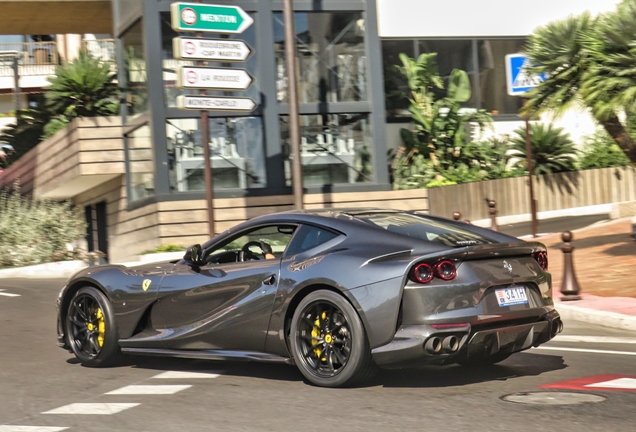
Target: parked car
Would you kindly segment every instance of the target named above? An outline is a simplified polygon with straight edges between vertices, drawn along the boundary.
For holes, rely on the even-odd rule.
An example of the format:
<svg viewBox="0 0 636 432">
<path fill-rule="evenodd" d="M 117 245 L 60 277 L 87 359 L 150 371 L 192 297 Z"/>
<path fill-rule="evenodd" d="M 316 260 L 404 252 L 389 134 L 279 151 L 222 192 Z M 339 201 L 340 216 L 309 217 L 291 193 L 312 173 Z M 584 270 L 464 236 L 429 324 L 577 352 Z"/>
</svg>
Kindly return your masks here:
<svg viewBox="0 0 636 432">
<path fill-rule="evenodd" d="M 322 387 L 352 386 L 370 377 L 378 367 L 399 368 L 425 364 L 489 364 L 502 361 L 513 353 L 546 343 L 563 329 L 560 317 L 553 304 L 546 248 L 538 242 L 529 242 L 461 222 L 411 212 L 373 209 L 325 210 L 285 212 L 254 218 L 202 244 L 189 247 L 182 261 L 131 267 L 108 265 L 90 267 L 76 274 L 61 291 L 58 300 L 58 344 L 71 350 L 85 366 L 101 366 L 116 363 L 121 353 L 216 359 L 238 359 L 295 364 L 307 380 Z"/>
</svg>

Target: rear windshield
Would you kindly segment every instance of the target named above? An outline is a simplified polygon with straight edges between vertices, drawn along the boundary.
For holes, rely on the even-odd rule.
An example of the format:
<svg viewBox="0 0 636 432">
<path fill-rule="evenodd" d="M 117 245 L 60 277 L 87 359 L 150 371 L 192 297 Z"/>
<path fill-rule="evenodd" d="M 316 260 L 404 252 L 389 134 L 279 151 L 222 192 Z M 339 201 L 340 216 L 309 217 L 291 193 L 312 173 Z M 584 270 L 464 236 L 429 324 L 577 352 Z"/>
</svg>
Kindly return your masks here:
<svg viewBox="0 0 636 432">
<path fill-rule="evenodd" d="M 357 214 L 355 217 L 367 223 L 387 230 L 388 231 L 426 241 L 436 242 L 453 247 L 461 247 L 474 245 L 495 243 L 494 240 L 446 222 L 428 219 L 423 217 L 405 213 L 368 213 L 366 214 Z"/>
</svg>

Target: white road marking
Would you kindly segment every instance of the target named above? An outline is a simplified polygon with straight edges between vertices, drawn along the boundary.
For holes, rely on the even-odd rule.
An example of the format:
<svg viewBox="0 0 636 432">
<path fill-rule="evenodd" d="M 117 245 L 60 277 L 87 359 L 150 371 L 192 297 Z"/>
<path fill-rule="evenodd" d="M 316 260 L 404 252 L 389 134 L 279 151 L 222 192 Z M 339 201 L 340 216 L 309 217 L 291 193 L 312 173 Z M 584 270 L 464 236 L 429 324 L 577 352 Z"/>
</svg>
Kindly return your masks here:
<svg viewBox="0 0 636 432">
<path fill-rule="evenodd" d="M 632 378 L 620 378 L 604 382 L 596 383 L 585 385 L 585 387 L 596 387 L 604 388 L 627 389 L 636 389 L 636 379 Z"/>
<path fill-rule="evenodd" d="M 210 372 L 200 372 L 178 371 L 167 371 L 152 377 L 154 379 L 208 379 L 220 377 L 220 373 Z"/>
<path fill-rule="evenodd" d="M 140 405 L 140 403 L 75 403 L 67 405 L 45 412 L 41 414 L 69 414 L 92 415 L 112 415 L 133 407 Z"/>
<path fill-rule="evenodd" d="M 621 355 L 636 356 L 636 352 L 615 351 L 607 350 L 584 349 L 576 348 L 557 347 L 547 346 L 541 346 L 534 349 L 538 349 L 542 350 L 565 351 L 578 352 L 589 353 L 608 354 L 617 355 Z"/>
<path fill-rule="evenodd" d="M 622 337 L 591 336 L 560 335 L 558 335 L 551 340 L 561 342 L 571 342 L 594 343 L 621 344 L 636 344 L 636 338 Z"/>
<path fill-rule="evenodd" d="M 169 394 L 174 394 L 191 387 L 191 385 L 129 385 L 113 391 L 106 393 L 108 395 L 136 395 Z"/>
<path fill-rule="evenodd" d="M 0 425 L 0 432 L 57 432 L 62 431 L 68 429 L 68 427 L 58 427 L 36 426 Z"/>
<path fill-rule="evenodd" d="M 0 296 L 13 297 L 18 297 L 21 295 L 17 294 L 2 292 L 6 290 L 3 289 L 0 289 Z"/>
</svg>

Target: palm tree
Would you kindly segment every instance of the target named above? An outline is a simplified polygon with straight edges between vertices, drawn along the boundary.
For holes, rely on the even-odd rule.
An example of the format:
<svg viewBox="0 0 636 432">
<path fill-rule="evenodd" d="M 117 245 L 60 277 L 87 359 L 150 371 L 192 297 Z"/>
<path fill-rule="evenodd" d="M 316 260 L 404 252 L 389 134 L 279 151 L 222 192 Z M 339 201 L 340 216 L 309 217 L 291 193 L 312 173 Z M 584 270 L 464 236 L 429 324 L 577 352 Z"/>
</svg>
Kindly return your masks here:
<svg viewBox="0 0 636 432">
<path fill-rule="evenodd" d="M 629 116 L 636 114 L 636 0 L 628 0 L 621 3 L 616 11 L 599 17 L 597 24 L 598 32 L 583 36 L 590 64 L 583 77 L 581 92 L 586 105 L 590 107 L 593 115 L 626 153 L 632 162 L 636 162 L 636 145 L 633 139 L 619 119 L 618 112 L 623 111 Z"/>
<path fill-rule="evenodd" d="M 50 85 L 47 89 L 46 95 L 49 105 L 53 111 L 70 119 L 77 117 L 90 117 L 114 115 L 118 113 L 118 101 L 119 91 L 114 83 L 115 77 L 108 64 L 101 63 L 99 59 L 94 58 L 84 52 L 80 52 L 79 56 L 73 61 L 56 68 L 56 76 L 49 78 Z"/>
<path fill-rule="evenodd" d="M 563 132 L 563 128 L 554 128 L 550 125 L 546 126 L 540 123 L 530 125 L 532 157 L 533 175 L 551 174 L 575 170 L 575 163 L 577 151 L 568 134 Z M 526 132 L 525 127 L 515 130 L 516 135 L 511 139 L 510 156 L 515 158 L 519 158 L 512 167 L 520 169 L 527 169 L 526 158 L 526 141 L 525 136 Z"/>
<path fill-rule="evenodd" d="M 636 164 L 636 144 L 618 117 L 623 112 L 636 112 L 634 108 L 636 81 L 633 70 L 636 63 L 636 52 L 633 47 L 636 24 L 636 0 L 625 0 L 616 12 L 594 18 L 588 13 L 552 22 L 536 30 L 530 37 L 524 49 L 533 64 L 528 71 L 532 73 L 544 73 L 549 77 L 528 94 L 529 99 L 521 111 L 526 116 L 548 111 L 560 115 L 575 103 L 588 107 L 594 117 Z"/>
</svg>

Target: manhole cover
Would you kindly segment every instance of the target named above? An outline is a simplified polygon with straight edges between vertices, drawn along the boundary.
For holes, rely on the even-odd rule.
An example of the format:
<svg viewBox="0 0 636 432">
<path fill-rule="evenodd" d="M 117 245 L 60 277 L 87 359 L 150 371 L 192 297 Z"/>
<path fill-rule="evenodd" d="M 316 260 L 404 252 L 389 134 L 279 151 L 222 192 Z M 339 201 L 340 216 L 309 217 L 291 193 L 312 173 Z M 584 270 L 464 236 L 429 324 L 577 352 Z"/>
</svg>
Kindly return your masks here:
<svg viewBox="0 0 636 432">
<path fill-rule="evenodd" d="M 606 400 L 607 399 L 603 396 L 585 393 L 559 392 L 525 392 L 506 395 L 501 397 L 502 400 L 509 402 L 533 405 L 575 405 L 589 403 L 598 403 Z"/>
</svg>

